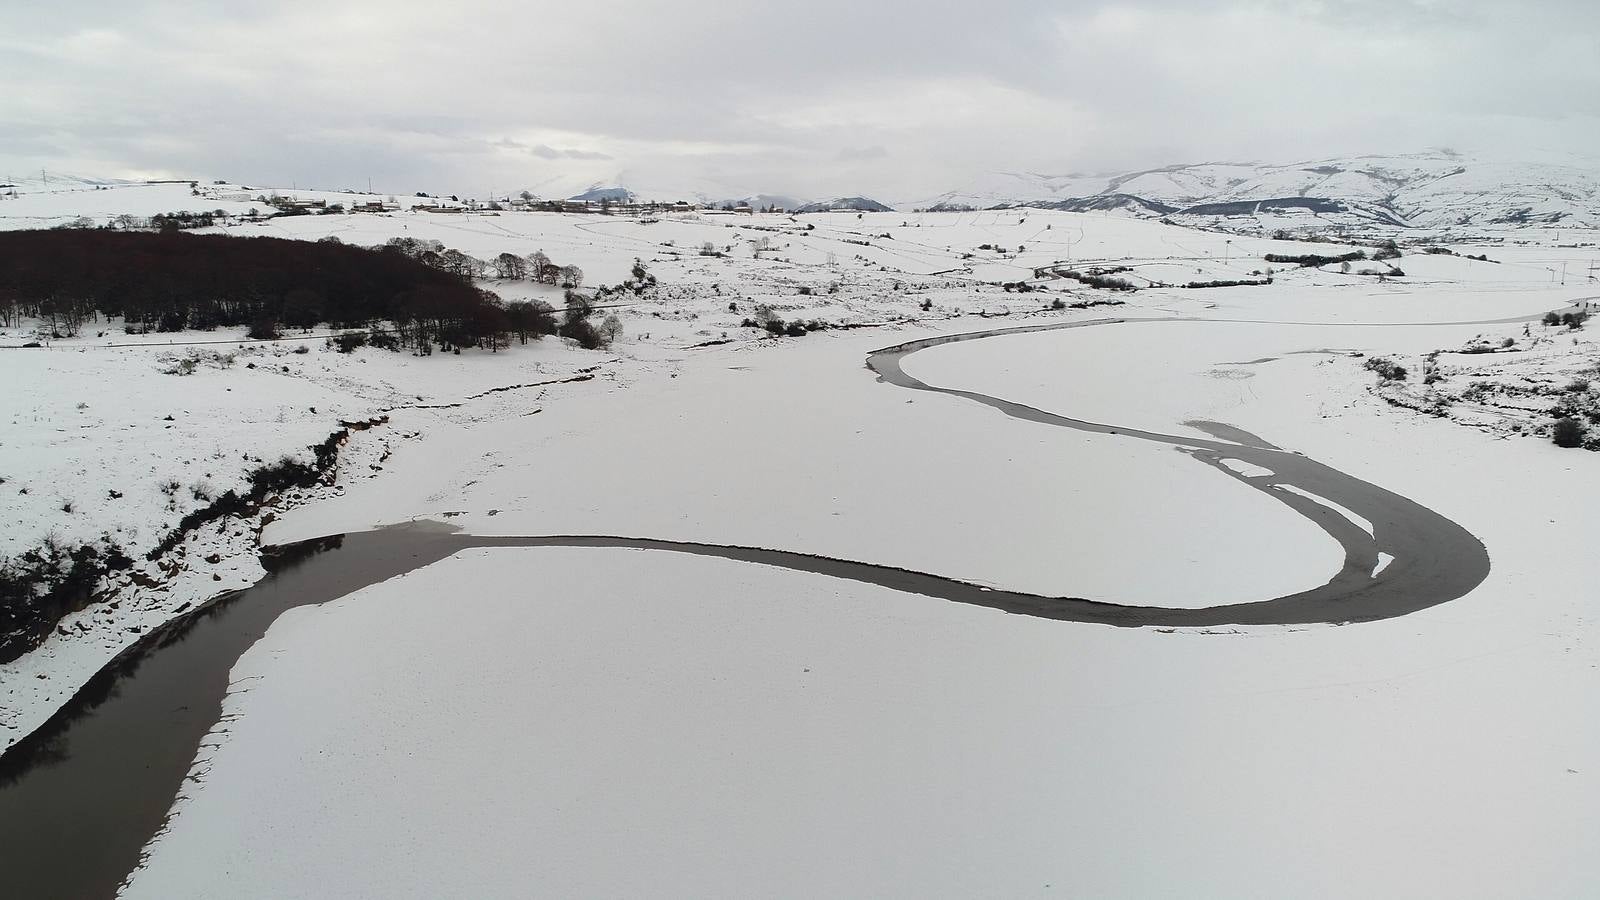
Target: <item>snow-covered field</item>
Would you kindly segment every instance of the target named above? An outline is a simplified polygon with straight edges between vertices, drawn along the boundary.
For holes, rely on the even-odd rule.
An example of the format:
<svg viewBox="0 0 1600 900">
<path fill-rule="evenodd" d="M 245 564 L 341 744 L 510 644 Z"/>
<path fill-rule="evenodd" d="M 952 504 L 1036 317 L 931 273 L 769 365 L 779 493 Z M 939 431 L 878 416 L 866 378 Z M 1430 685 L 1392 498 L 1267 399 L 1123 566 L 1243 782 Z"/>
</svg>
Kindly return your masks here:
<svg viewBox="0 0 1600 900">
<path fill-rule="evenodd" d="M 117 652 L 175 613 L 260 579 L 254 541 L 261 522 L 222 519 L 156 562 L 142 559 L 187 513 L 208 505 L 228 490 L 244 492 L 249 471 L 287 456 L 306 462 L 311 449 L 347 422 L 368 422 L 398 407 L 464 405 L 433 414 L 447 419 L 487 415 L 514 396 L 527 403 L 539 397 L 538 387 L 468 399 L 492 388 L 571 378 L 588 368 L 604 373 L 612 359 L 546 342 L 513 354 L 418 357 L 387 352 L 337 353 L 319 335 L 300 341 L 168 347 L 165 339 L 217 341 L 216 333 L 128 336 L 117 330 L 40 349 L 0 351 L 9 390 L 0 399 L 5 435 L 0 440 L 0 518 L 0 556 L 16 556 L 50 539 L 68 546 L 107 538 L 137 560 L 137 567 L 113 579 L 114 601 L 98 603 L 70 616 L 42 647 L 0 667 L 0 733 L 6 746 L 23 736 Z M 338 485 L 283 497 L 283 504 L 301 503 L 380 473 L 391 449 L 421 434 L 385 425 L 354 433 L 343 451 Z M 192 352 L 201 360 L 190 375 L 164 374 Z"/>
<path fill-rule="evenodd" d="M 947 193 L 900 203 L 901 208 L 954 204 L 983 209 L 1000 204 L 1081 200 L 1099 201 L 1120 214 L 1159 215 L 1163 212 L 1185 225 L 1258 233 L 1287 229 L 1299 232 L 1333 232 L 1353 228 L 1392 228 L 1398 223 L 1464 235 L 1518 221 L 1551 223 L 1568 228 L 1593 228 L 1600 223 L 1600 182 L 1595 177 L 1596 159 L 1578 154 L 1548 153 L 1541 159 L 1497 159 L 1438 150 L 1397 156 L 1365 155 L 1302 161 L 1284 165 L 1241 162 L 1180 165 L 1133 172 L 1054 176 L 1012 172 L 988 174 Z M 1262 200 L 1313 200 L 1307 207 L 1257 206 Z M 1206 213 L 1225 203 L 1233 208 Z"/>
<path fill-rule="evenodd" d="M 619 534 L 786 549 L 873 562 L 1022 590 L 1170 606 L 1200 606 L 1268 597 L 1317 585 L 1340 563 L 1340 548 L 1312 525 L 1166 448 L 1132 446 L 1111 437 L 1044 430 L 959 401 L 914 395 L 876 382 L 861 364 L 868 352 L 886 343 L 924 335 L 926 328 L 818 335 L 781 347 L 709 349 L 673 377 L 639 382 L 629 389 L 552 406 L 535 419 L 506 419 L 453 430 L 394 458 L 390 467 L 403 492 L 381 478 L 349 488 L 344 497 L 274 522 L 264 537 L 280 543 L 453 512 L 450 521 L 475 534 Z M 1130 546 L 1174 547 L 1166 565 L 1131 568 L 1120 563 Z M 1265 545 L 1268 560 L 1245 574 L 1217 569 L 1211 560 L 1240 556 Z M 1148 514 L 1176 494 L 1192 500 L 1156 519 Z M 1112 470 L 1130 473 L 1126 478 L 1093 477 Z M 410 415 L 396 415 L 395 426 L 408 429 Z"/>
<path fill-rule="evenodd" d="M 913 338 L 1048 321 L 1154 319 L 940 346 L 907 359 L 913 376 L 1099 422 L 1178 434 L 1195 418 L 1232 424 L 1433 508 L 1481 538 L 1493 560 L 1489 580 L 1466 598 L 1397 620 L 1352 626 L 1167 633 L 1044 622 L 806 574 L 657 552 L 565 549 L 478 550 L 281 619 L 235 668 L 228 725 L 127 896 L 302 896 L 557 895 L 1238 896 L 1285 884 L 1295 896 L 1578 895 L 1597 884 L 1599 730 L 1586 712 L 1600 662 L 1592 609 L 1595 457 L 1538 439 L 1502 440 L 1385 402 L 1365 357 L 1413 358 L 1483 336 L 1521 336 L 1524 321 L 1600 292 L 1581 277 L 1590 251 L 1532 230 L 1457 249 L 1501 262 L 1406 252 L 1401 279 L 1278 266 L 1272 285 L 1110 294 L 1056 278 L 1025 294 L 1000 288 L 1050 266 L 1126 265 L 1138 283 L 1250 278 L 1268 253 L 1339 253 L 1347 247 L 1254 239 L 1114 216 L 1021 210 L 954 214 L 687 215 L 658 221 L 535 213 L 306 216 L 221 227 L 222 232 L 376 244 L 397 236 L 435 239 L 479 257 L 541 250 L 598 284 L 619 282 L 638 256 L 663 285 L 621 312 L 625 335 L 610 351 L 581 351 L 550 340 L 493 354 L 336 353 L 320 336 L 256 345 L 222 333 L 128 336 L 111 324 L 35 349 L 0 349 L 0 422 L 0 552 L 107 533 L 142 551 L 204 496 L 237 486 L 255 460 L 303 452 L 347 421 L 390 418 L 350 437 L 336 483 L 286 498 L 272 521 L 236 522 L 183 546 L 180 566 L 147 565 L 120 608 L 92 607 L 0 674 L 0 747 L 22 737 L 119 649 L 179 610 L 258 577 L 254 537 L 279 543 L 427 517 L 479 534 L 614 534 L 769 547 L 872 562 L 1019 590 L 1178 607 L 1253 601 L 1321 585 L 1341 564 L 1341 548 L 1305 518 L 1166 447 L 1012 420 L 968 401 L 882 385 L 861 364 L 871 350 Z M 762 304 L 782 316 L 873 327 L 773 340 L 739 324 Z M 1125 300 L 1119 307 L 1047 310 L 1056 301 Z M 186 353 L 204 353 L 189 375 L 162 374 Z M 506 297 L 539 295 L 541 287 L 487 282 Z M 1561 344 L 1560 367 L 1578 367 L 1585 344 Z"/>
<path fill-rule="evenodd" d="M 236 668 L 228 733 L 125 897 L 202 898 L 223 885 L 235 897 L 400 896 L 1171 896 L 1424 897 L 1583 896 L 1596 881 L 1595 818 L 1592 620 L 1570 565 L 1539 592 L 1362 627 L 1247 635 L 1173 635 L 1048 623 L 780 571 L 644 551 L 476 551 L 328 605 L 288 613 Z M 1532 562 L 1560 566 L 1554 545 Z"/>
<path fill-rule="evenodd" d="M 263 213 L 271 211 L 262 204 L 247 200 L 197 196 L 188 183 L 126 184 L 103 185 L 35 180 L 17 185 L 18 195 L 0 201 L 0 229 L 28 229 L 58 227 L 82 217 L 90 219 L 97 225 L 105 225 L 118 216 L 126 215 L 142 218 L 180 211 L 200 212 L 221 210 L 232 216 L 246 215 L 253 209 Z"/>
<path fill-rule="evenodd" d="M 1290 385 L 1316 385 L 1340 414 L 1311 407 L 1297 391 L 1267 391 L 1229 408 L 1229 420 L 1409 495 L 1465 524 L 1492 548 L 1492 579 L 1466 599 L 1396 621 L 1350 627 L 1171 635 L 1042 623 L 819 578 L 641 551 L 476 551 L 325 607 L 290 613 L 233 673 L 252 685 L 229 698 L 230 729 L 128 896 L 194 896 L 222 871 L 240 873 L 258 896 L 310 896 L 329 886 L 416 895 L 459 889 L 506 896 L 532 884 L 559 894 L 1236 896 L 1287 883 L 1297 896 L 1574 895 L 1600 876 L 1587 849 L 1600 834 L 1588 762 L 1600 748 L 1600 734 L 1585 715 L 1597 665 L 1585 548 L 1594 510 L 1562 499 L 1595 495 L 1600 478 L 1587 457 L 1541 444 L 1492 442 L 1441 421 L 1392 414 L 1364 392 L 1368 375 L 1353 363 L 1336 375 L 1324 356 L 1294 354 L 1265 365 Z M 1018 348 L 1013 371 L 994 374 L 983 358 L 941 359 L 1003 348 L 1011 339 L 939 348 L 925 373 L 1077 414 L 1086 394 L 1071 387 L 1099 372 L 1101 360 L 1079 346 L 1128 336 L 1146 347 L 1166 386 L 1129 385 L 1122 402 L 1214 381 L 1186 360 L 1248 348 L 1299 349 L 1305 328 L 1155 322 L 1029 336 L 1048 357 Z M 1210 506 L 1199 469 L 1191 487 L 1156 489 L 1155 503 L 1121 508 L 1131 529 L 1098 557 L 1128 589 L 1156 570 L 1250 585 L 1282 551 L 1203 548 L 1207 526 L 1258 539 L 1291 521 Z M 952 523 L 926 515 L 905 485 L 906 502 L 875 517 L 879 527 L 934 542 L 949 571 L 965 548 L 942 540 Z M 945 406 L 946 442 L 973 431 L 1000 447 L 1024 442 L 1021 432 L 957 414 L 958 401 L 915 401 Z M 1016 524 L 1016 499 L 988 527 L 1043 557 L 1060 551 L 1054 535 Z M 324 531 L 323 517 L 378 502 L 359 493 L 290 515 L 284 535 Z M 1083 466 L 1073 482 L 1149 477 L 1131 458 L 1119 465 Z M 939 490 L 956 491 L 983 475 L 940 464 Z M 350 664 L 340 651 L 376 634 L 384 648 Z M 522 532 L 514 510 L 467 526 Z M 1192 512 L 1207 517 L 1176 535 L 1160 531 Z M 438 819 L 428 812 L 452 803 L 475 812 Z M 478 628 L 454 628 L 464 602 Z M 615 473 L 624 463 L 601 455 L 595 470 Z M 1388 343 L 1413 330 L 1373 329 Z M 586 525 L 634 511 L 604 509 Z M 528 484 L 513 467 L 500 484 Z"/>
<path fill-rule="evenodd" d="M 1600 396 L 1593 388 L 1600 377 L 1600 347 L 1596 346 L 1592 327 L 1531 323 L 1520 328 L 1509 326 L 1478 330 L 1456 343 L 1394 356 L 1394 362 L 1407 368 L 1408 378 L 1386 380 L 1374 390 L 1395 405 L 1438 416 L 1502 437 L 1530 435 L 1549 439 L 1555 416 L 1569 417 L 1588 429 L 1582 438 L 1588 446 L 1600 445 Z M 1577 313 L 1581 315 L 1594 303 L 1580 303 Z"/>
</svg>

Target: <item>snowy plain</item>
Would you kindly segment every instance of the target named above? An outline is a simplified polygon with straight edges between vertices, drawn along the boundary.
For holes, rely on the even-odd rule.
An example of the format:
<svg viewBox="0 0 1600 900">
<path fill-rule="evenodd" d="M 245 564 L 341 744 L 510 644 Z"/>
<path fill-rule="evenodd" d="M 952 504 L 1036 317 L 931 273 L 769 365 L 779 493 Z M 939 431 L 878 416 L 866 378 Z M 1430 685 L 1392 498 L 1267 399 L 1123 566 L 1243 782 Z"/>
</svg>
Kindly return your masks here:
<svg viewBox="0 0 1600 900">
<path fill-rule="evenodd" d="M 15 547 L 53 528 L 160 531 L 166 478 L 226 487 L 242 467 L 204 469 L 209 455 L 296 453 L 346 419 L 389 414 L 388 424 L 354 437 L 337 485 L 291 501 L 261 537 L 278 543 L 426 517 L 482 534 L 613 533 L 767 546 L 895 565 L 1011 588 L 1174 606 L 1249 601 L 1314 586 L 1339 566 L 1338 545 L 1288 510 L 1169 449 L 1016 422 L 972 404 L 881 385 L 861 364 L 872 349 L 932 334 L 1111 316 L 1229 320 L 1125 323 L 934 347 L 907 361 L 914 375 L 1093 420 L 1175 432 L 1195 418 L 1223 421 L 1414 499 L 1465 525 L 1490 549 L 1491 578 L 1465 599 L 1400 619 L 1351 626 L 1168 633 L 1043 622 L 810 575 L 650 551 L 475 550 L 323 606 L 290 611 L 236 666 L 228 723 L 126 896 L 205 896 L 223 882 L 234 896 L 636 895 L 1572 896 L 1597 884 L 1600 731 L 1588 714 L 1600 663 L 1590 591 L 1597 473 L 1589 455 L 1532 439 L 1503 440 L 1383 403 L 1354 353 L 1417 354 L 1523 326 L 1424 324 L 1533 317 L 1586 295 L 1582 285 L 1552 285 L 1550 264 L 1588 251 L 1496 245 L 1505 265 L 1406 254 L 1404 284 L 1314 269 L 1283 271 L 1271 287 L 1140 290 L 1125 306 L 1042 312 L 1049 301 L 1103 298 L 1069 281 L 1021 295 L 991 285 L 1067 259 L 1123 264 L 1157 279 L 1247 277 L 1266 254 L 1307 248 L 1128 219 L 1030 210 L 999 213 L 714 217 L 643 223 L 578 216 L 306 216 L 225 230 L 374 244 L 393 236 L 435 237 L 480 256 L 540 249 L 606 283 L 642 256 L 666 288 L 624 315 L 625 339 L 606 354 L 542 345 L 430 358 L 294 344 L 244 347 L 230 366 L 162 376 L 156 347 L 103 347 L 130 340 L 115 331 L 0 355 L 7 374 L 34 387 L 10 400 L 0 461 L 27 484 L 100 486 L 95 471 L 135 472 L 124 508 L 85 497 L 83 520 L 62 524 L 56 493 L 6 496 Z M 144 627 L 255 575 L 253 523 L 234 536 L 217 574 L 188 551 L 188 576 L 148 612 L 89 610 L 101 631 L 60 635 L 0 673 L 12 741 Z M 773 341 L 738 326 L 756 303 L 843 323 L 916 322 Z M 486 394 L 491 388 L 566 379 L 598 365 L 592 379 Z"/>
</svg>

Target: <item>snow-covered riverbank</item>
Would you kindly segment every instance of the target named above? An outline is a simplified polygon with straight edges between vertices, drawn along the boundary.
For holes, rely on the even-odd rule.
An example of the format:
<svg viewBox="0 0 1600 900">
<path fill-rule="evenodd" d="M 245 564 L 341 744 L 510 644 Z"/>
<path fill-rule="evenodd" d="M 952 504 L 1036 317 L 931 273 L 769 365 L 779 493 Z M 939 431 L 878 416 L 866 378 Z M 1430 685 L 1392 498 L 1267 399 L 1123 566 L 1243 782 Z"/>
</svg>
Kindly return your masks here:
<svg viewBox="0 0 1600 900">
<path fill-rule="evenodd" d="M 1467 598 L 1398 620 L 1339 628 L 1170 634 L 1045 623 L 802 574 L 652 552 L 560 549 L 473 551 L 321 607 L 293 610 L 236 666 L 227 728 L 127 896 L 197 897 L 224 876 L 249 896 L 309 896 L 323 890 L 511 895 L 530 883 L 560 893 L 813 896 L 817 894 L 1145 896 L 1161 892 L 1233 895 L 1272 879 L 1308 896 L 1562 893 L 1600 876 L 1586 850 L 1600 835 L 1590 811 L 1600 796 L 1584 762 L 1600 751 L 1600 734 L 1583 714 L 1599 658 L 1582 547 L 1595 524 L 1584 504 L 1548 505 L 1549 496 L 1600 490 L 1586 455 L 1494 442 L 1445 423 L 1356 408 L 1333 420 L 1297 407 L 1292 396 L 1267 393 L 1242 406 L 1244 423 L 1278 422 L 1318 454 L 1455 516 L 1485 540 L 1495 561 L 1489 581 Z M 1013 389 L 1048 371 L 1062 409 L 1094 358 L 1069 351 L 1088 331 L 1051 332 L 1055 352 L 1016 358 Z M 1125 548 L 1122 585 L 1139 585 L 1146 569 L 1184 568 L 1185 541 L 1164 538 Z M 943 411 L 947 444 L 971 433 L 1012 448 L 1027 440 L 981 417 L 962 416 L 954 402 Z M 881 527 L 938 541 L 949 523 L 909 505 L 873 517 Z M 330 512 L 374 501 L 357 494 L 287 517 L 283 533 L 315 532 Z M 1272 555 L 1244 552 L 1183 571 L 1241 577 Z M 978 467 L 936 466 L 944 490 L 987 481 Z M 1045 557 L 1055 545 L 1050 535 L 1018 527 L 1007 538 Z M 1319 356 L 1283 356 L 1287 379 L 1316 378 Z M 1287 327 L 1265 343 L 1283 352 L 1303 340 Z M 1170 510 L 1145 508 L 1141 521 L 1158 529 Z M 914 427 L 915 415 L 883 410 L 898 427 Z M 517 470 L 482 475 L 525 484 Z M 1251 530 L 1251 515 L 1217 520 Z M 606 472 L 620 461 L 582 456 Z M 750 437 L 774 427 L 755 418 Z"/>
<path fill-rule="evenodd" d="M 250 472 L 286 457 L 306 462 L 312 449 L 351 422 L 366 422 L 397 406 L 447 406 L 495 387 L 566 378 L 608 362 L 609 358 L 552 343 L 495 354 L 423 359 L 388 352 L 337 353 L 318 336 L 284 343 L 183 346 L 183 341 L 217 341 L 216 333 L 130 337 L 118 330 L 40 348 L 0 352 L 0 372 L 13 389 L 0 396 L 0 415 L 9 425 L 0 446 L 0 514 L 9 524 L 0 533 L 0 556 L 16 556 L 50 541 L 62 546 L 108 540 L 136 560 L 133 569 L 114 574 L 104 588 L 109 596 L 66 618 L 39 648 L 0 666 L 0 749 L 35 728 L 109 660 L 152 628 L 224 592 L 249 586 L 263 574 L 256 557 L 258 530 L 272 517 L 314 499 L 326 499 L 381 472 L 395 446 L 421 438 L 432 423 L 495 413 L 498 394 L 460 408 L 424 412 L 405 430 L 384 426 L 351 433 L 328 484 L 292 490 L 250 518 L 225 517 L 198 529 L 170 553 L 144 559 L 186 515 L 204 508 L 228 491 L 245 492 Z M 189 375 L 166 374 L 189 352 L 202 361 Z"/>
<path fill-rule="evenodd" d="M 1284 386 L 1235 399 L 1230 420 L 1326 459 L 1459 518 L 1492 549 L 1491 579 L 1468 598 L 1396 621 L 1334 629 L 1243 629 L 1224 635 L 1066 628 L 808 576 L 637 551 L 475 551 L 324 607 L 294 611 L 234 671 L 253 686 L 229 699 L 230 727 L 129 896 L 189 896 L 226 860 L 266 894 L 301 894 L 351 878 L 341 859 L 382 858 L 383 891 L 425 893 L 454 887 L 501 895 L 529 882 L 577 893 L 745 894 L 896 893 L 1138 896 L 1176 889 L 1171 866 L 1143 866 L 1150 854 L 1184 859 L 1182 890 L 1222 896 L 1274 878 L 1313 896 L 1450 894 L 1487 897 L 1587 882 L 1596 791 L 1583 774 L 1600 736 L 1580 714 L 1598 663 L 1583 587 L 1595 573 L 1572 563 L 1595 523 L 1583 505 L 1547 506 L 1550 495 L 1600 490 L 1600 477 L 1554 447 L 1490 443 L 1441 421 L 1395 416 L 1367 396 L 1358 364 L 1330 381 L 1327 355 L 1304 354 L 1307 327 L 1155 323 L 1111 332 L 1145 349 L 1159 388 L 1115 379 L 1087 408 L 1181 417 L 1187 408 L 1212 416 L 1213 370 L 1245 350 L 1276 359 L 1255 365 Z M 1095 335 L 1083 329 L 1015 338 L 1024 348 L 997 366 L 1009 337 L 928 354 L 941 383 L 982 380 L 986 389 L 1073 414 L 1100 357 L 1074 349 Z M 850 423 L 851 394 L 807 360 L 826 355 L 819 341 L 774 366 L 800 378 L 786 389 L 750 365 L 751 393 L 705 392 L 791 411 L 801 392 L 832 401 L 787 432 L 777 416 L 739 416 L 743 438 L 707 428 L 699 407 L 636 391 L 617 393 L 699 425 L 698 460 L 723 462 L 722 444 L 773 454 L 826 424 Z M 911 410 L 873 409 L 859 418 L 915 431 L 917 403 L 940 407 L 940 490 L 981 512 L 985 468 L 957 464 L 966 434 L 1016 454 L 1028 426 L 963 414 L 960 401 L 916 397 Z M 1120 537 L 1121 554 L 1075 570 L 1091 579 L 1114 558 L 1123 591 L 1143 583 L 1150 570 L 1249 582 L 1282 552 L 1187 553 L 1204 536 Z M 871 517 L 877 529 L 932 542 L 947 569 L 965 564 L 942 519 L 919 508 L 911 484 L 893 486 L 904 501 Z M 625 459 L 604 454 L 604 409 L 540 448 L 579 444 L 560 464 L 625 473 Z M 318 534 L 379 499 L 363 491 L 286 518 L 279 535 Z M 1196 502 L 1201 477 L 1155 494 L 1184 500 L 1164 507 L 1115 506 L 1154 534 Z M 871 456 L 836 452 L 777 456 L 789 484 L 815 484 L 837 460 Z M 625 478 L 629 510 L 602 504 L 572 520 L 583 527 L 665 505 L 637 500 L 659 469 Z M 474 530 L 525 531 L 549 514 L 512 511 L 456 518 Z M 1247 542 L 1287 526 L 1285 519 L 1239 510 L 1216 515 Z M 1345 339 L 1422 343 L 1455 329 L 1338 329 Z M 325 825 L 279 839 L 328 795 L 396 798 L 338 804 Z M 1016 527 L 1005 540 L 1049 560 L 1060 545 L 1046 529 Z M 386 646 L 358 665 L 316 666 L 378 633 Z M 474 811 L 466 817 L 416 818 L 437 796 Z M 486 474 L 485 497 L 528 480 L 514 468 Z M 1341 410 L 1335 417 L 1302 401 L 1309 385 Z M 1126 461 L 1070 470 L 1068 476 L 1135 469 Z M 999 521 L 1011 522 L 1028 501 L 1005 495 Z M 773 515 L 746 510 L 738 521 L 756 534 Z M 450 628 L 463 602 L 483 630 Z M 715 493 L 715 481 L 690 480 L 684 497 Z M 1049 467 L 1022 466 L 1036 495 Z M 582 508 L 582 500 L 561 492 L 540 502 Z M 1031 571 L 1020 559 L 1004 561 L 1008 577 Z M 892 473 L 869 469 L 858 492 Z M 802 517 L 808 491 L 786 500 Z M 273 784 L 271 805 L 251 799 Z"/>
</svg>

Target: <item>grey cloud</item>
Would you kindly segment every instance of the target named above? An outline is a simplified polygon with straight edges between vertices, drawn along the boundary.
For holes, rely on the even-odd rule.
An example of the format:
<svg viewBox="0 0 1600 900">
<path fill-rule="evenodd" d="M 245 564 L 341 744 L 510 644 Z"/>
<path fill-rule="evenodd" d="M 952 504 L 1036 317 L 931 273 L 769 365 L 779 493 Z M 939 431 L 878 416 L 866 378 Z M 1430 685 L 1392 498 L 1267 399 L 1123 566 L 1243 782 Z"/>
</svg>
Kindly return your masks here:
<svg viewBox="0 0 1600 900">
<path fill-rule="evenodd" d="M 888 151 L 879 144 L 867 147 L 857 148 L 843 148 L 837 153 L 837 158 L 842 161 L 856 161 L 881 159 L 888 156 Z"/>
<path fill-rule="evenodd" d="M 521 152 L 546 160 L 559 160 L 564 159 L 598 161 L 612 160 L 614 157 L 603 152 L 569 148 L 556 148 L 543 143 L 535 144 L 528 144 L 508 138 L 502 138 L 491 143 L 493 147 Z"/>
<path fill-rule="evenodd" d="M 546 159 L 605 160 L 610 160 L 614 158 L 607 154 L 595 151 L 588 151 L 573 149 L 558 149 L 542 144 L 529 148 L 529 152 L 536 156 Z"/>
<path fill-rule="evenodd" d="M 931 193 L 996 169 L 1061 172 L 1143 167 L 1205 158 L 1300 159 L 1345 152 L 1397 152 L 1444 144 L 1514 156 L 1527 147 L 1585 151 L 1600 144 L 1600 23 L 1587 0 L 1511 4 L 1478 0 L 1019 0 L 982 9 L 954 0 L 813 0 L 804 4 L 736 5 L 704 0 L 621 3 L 465 0 L 442 18 L 436 4 L 382 0 L 343 3 L 209 4 L 162 0 L 89 0 L 72 4 L 17 4 L 0 35 L 0 91 L 8 97 L 0 170 L 48 167 L 100 175 L 160 170 L 271 183 L 334 184 L 381 177 L 390 189 L 473 193 L 497 187 L 624 178 L 665 186 L 810 195 Z"/>
</svg>

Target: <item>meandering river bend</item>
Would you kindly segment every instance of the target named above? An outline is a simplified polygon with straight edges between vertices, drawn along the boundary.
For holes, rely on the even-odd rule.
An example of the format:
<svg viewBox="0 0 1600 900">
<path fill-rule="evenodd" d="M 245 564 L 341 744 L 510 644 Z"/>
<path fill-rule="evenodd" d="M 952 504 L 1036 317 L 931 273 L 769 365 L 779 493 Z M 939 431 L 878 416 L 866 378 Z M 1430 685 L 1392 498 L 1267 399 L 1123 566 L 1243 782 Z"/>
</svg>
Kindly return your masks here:
<svg viewBox="0 0 1600 900">
<path fill-rule="evenodd" d="M 1402 496 L 1220 423 L 1192 423 L 1212 438 L 1171 435 L 1079 420 L 981 393 L 924 383 L 901 367 L 906 356 L 934 346 L 1028 332 L 1152 321 L 1113 318 L 1015 327 L 915 340 L 874 351 L 866 363 L 888 385 L 962 398 L 1029 422 L 1170 445 L 1314 522 L 1344 548 L 1344 564 L 1321 585 L 1295 594 L 1204 608 L 1137 606 L 1069 596 L 1051 597 L 984 587 L 928 573 L 781 550 L 621 536 L 470 536 L 433 523 L 416 523 L 278 548 L 266 556 L 269 574 L 261 582 L 151 633 L 101 672 L 44 726 L 0 756 L 0 887 L 9 897 L 80 898 L 113 896 L 188 785 L 192 765 L 208 734 L 225 732 L 222 711 L 234 663 L 287 608 L 326 602 L 471 548 L 593 547 L 688 553 L 821 574 L 945 600 L 1049 619 L 1119 626 L 1196 627 L 1360 622 L 1402 615 L 1462 597 L 1482 582 L 1490 570 L 1484 546 L 1461 526 Z M 1324 498 L 1370 522 L 1371 532 L 1308 495 Z M 1246 463 L 1262 474 L 1245 475 L 1224 464 L 1228 459 Z"/>
</svg>

